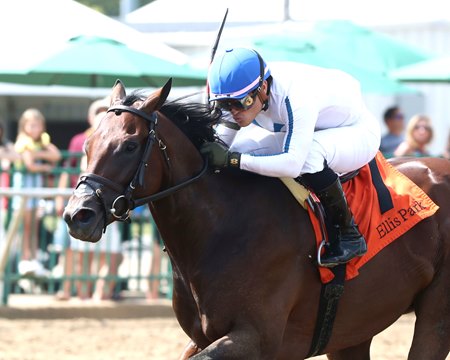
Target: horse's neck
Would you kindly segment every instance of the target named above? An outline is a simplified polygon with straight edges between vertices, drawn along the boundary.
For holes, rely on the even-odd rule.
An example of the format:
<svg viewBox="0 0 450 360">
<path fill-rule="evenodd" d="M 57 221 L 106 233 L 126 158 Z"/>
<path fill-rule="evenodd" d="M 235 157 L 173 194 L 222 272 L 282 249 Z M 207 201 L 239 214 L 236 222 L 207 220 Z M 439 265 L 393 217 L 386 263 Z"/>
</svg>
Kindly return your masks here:
<svg viewBox="0 0 450 360">
<path fill-rule="evenodd" d="M 209 261 L 205 257 L 213 256 L 210 251 L 223 243 L 229 243 L 241 236 L 245 238 L 248 226 L 257 218 L 262 219 L 267 208 L 264 204 L 264 209 L 259 209 L 260 200 L 266 190 L 273 193 L 265 197 L 273 198 L 276 202 L 276 180 L 266 178 L 236 170 L 227 169 L 217 174 L 210 171 L 198 180 L 175 194 L 154 203 L 152 211 L 156 223 L 171 257 L 183 270 L 192 269 L 194 273 L 200 261 Z M 237 231 L 240 236 L 235 236 Z"/>
<path fill-rule="evenodd" d="M 208 190 L 210 182 L 207 174 L 193 183 L 171 195 L 152 203 L 151 209 L 153 216 L 167 248 L 172 254 L 183 253 L 196 253 L 201 248 L 203 239 L 199 230 L 198 222 L 210 223 L 209 215 L 204 206 L 205 200 L 202 194 L 209 193 L 212 202 L 214 197 L 215 190 Z M 202 157 L 199 152 L 187 137 L 170 121 L 162 121 L 158 124 L 161 138 L 167 147 L 169 161 L 165 169 L 161 186 L 162 190 L 178 185 L 199 174 L 204 164 Z"/>
<path fill-rule="evenodd" d="M 165 176 L 165 183 L 163 186 L 168 187 L 173 186 L 182 182 L 198 173 L 201 169 L 203 164 L 203 160 L 200 153 L 186 136 L 182 132 L 178 127 L 166 118 L 165 121 L 161 121 L 158 126 L 161 134 L 161 139 L 167 147 L 168 157 L 168 167 Z"/>
<path fill-rule="evenodd" d="M 223 203 L 218 185 L 221 179 L 217 179 L 218 175 L 210 175 L 207 174 L 187 187 L 167 197 L 157 201 L 152 204 L 151 209 L 153 216 L 164 241 L 166 247 L 171 254 L 178 259 L 197 258 L 207 242 L 211 227 L 216 226 L 219 214 L 217 214 L 218 208 L 222 212 L 228 212 L 232 211 L 232 203 Z"/>
</svg>

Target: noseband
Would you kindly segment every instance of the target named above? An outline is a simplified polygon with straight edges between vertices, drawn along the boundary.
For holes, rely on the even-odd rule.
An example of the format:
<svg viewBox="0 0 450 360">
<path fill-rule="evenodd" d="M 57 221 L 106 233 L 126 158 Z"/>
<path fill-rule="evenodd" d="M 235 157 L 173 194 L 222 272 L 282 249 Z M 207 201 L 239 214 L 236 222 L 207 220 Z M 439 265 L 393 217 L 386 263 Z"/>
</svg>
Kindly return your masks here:
<svg viewBox="0 0 450 360">
<path fill-rule="evenodd" d="M 145 171 L 148 166 L 148 162 L 154 144 L 158 141 L 159 147 L 163 154 L 167 164 L 170 170 L 170 161 L 166 149 L 166 145 L 156 136 L 156 127 L 158 119 L 157 112 L 154 112 L 150 115 L 138 109 L 129 106 L 121 105 L 116 105 L 109 108 L 106 112 L 114 112 L 118 117 L 123 112 L 127 112 L 132 113 L 147 121 L 149 127 L 149 131 L 145 148 L 140 162 L 134 176 L 125 191 L 123 186 L 112 181 L 104 177 L 91 173 L 86 173 L 82 174 L 75 189 L 74 194 L 79 196 L 95 194 L 103 206 L 105 223 L 104 228 L 105 232 L 107 224 L 107 214 L 109 213 L 118 221 L 129 221 L 130 212 L 137 207 L 160 199 L 169 195 L 185 187 L 200 178 L 207 170 L 208 162 L 205 158 L 202 170 L 195 176 L 179 184 L 149 196 L 138 199 L 133 199 L 133 192 L 137 186 L 144 186 Z M 103 188 L 105 187 L 119 194 L 113 202 L 109 209 L 103 194 Z M 124 201 L 123 211 L 120 211 L 119 204 Z"/>
</svg>

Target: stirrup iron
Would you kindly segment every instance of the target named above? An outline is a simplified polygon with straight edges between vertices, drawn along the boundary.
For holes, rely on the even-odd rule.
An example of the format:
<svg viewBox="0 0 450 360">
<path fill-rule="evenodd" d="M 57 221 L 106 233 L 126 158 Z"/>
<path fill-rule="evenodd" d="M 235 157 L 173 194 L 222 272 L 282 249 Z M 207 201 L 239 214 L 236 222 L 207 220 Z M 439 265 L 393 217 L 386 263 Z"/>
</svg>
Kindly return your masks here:
<svg viewBox="0 0 450 360">
<path fill-rule="evenodd" d="M 318 248 L 317 253 L 317 262 L 320 267 L 333 267 L 337 265 L 339 264 L 323 264 L 321 261 L 321 252 L 323 248 L 323 247 L 328 245 L 326 241 L 327 240 L 322 240 Z"/>
</svg>

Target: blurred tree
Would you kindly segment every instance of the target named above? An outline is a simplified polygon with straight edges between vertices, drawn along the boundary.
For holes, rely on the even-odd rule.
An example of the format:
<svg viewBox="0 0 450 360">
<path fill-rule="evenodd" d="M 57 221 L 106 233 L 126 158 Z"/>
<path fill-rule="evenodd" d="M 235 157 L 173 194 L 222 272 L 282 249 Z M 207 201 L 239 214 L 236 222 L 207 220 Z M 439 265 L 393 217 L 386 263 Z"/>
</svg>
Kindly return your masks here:
<svg viewBox="0 0 450 360">
<path fill-rule="evenodd" d="M 89 7 L 98 11 L 108 16 L 116 17 L 119 16 L 120 0 L 75 0 L 78 2 Z M 136 0 L 137 7 L 141 7 L 155 0 Z"/>
</svg>

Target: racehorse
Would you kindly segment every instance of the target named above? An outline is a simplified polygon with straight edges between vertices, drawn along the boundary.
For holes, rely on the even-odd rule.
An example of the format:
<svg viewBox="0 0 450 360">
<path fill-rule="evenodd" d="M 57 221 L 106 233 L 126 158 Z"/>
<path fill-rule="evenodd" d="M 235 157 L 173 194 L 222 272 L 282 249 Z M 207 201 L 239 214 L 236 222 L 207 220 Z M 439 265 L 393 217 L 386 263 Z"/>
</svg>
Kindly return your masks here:
<svg viewBox="0 0 450 360">
<path fill-rule="evenodd" d="M 280 180 L 233 169 L 225 169 L 219 173 L 207 168 L 198 149 L 204 141 L 214 141 L 214 125 L 221 117 L 205 105 L 166 101 L 171 88 L 171 82 L 146 97 L 136 93 L 127 96 L 123 84 L 118 80 L 112 91 L 110 109 L 97 129 L 86 142 L 87 172 L 81 176 L 78 186 L 68 203 L 64 215 L 71 235 L 84 241 L 97 242 L 104 228 L 113 221 L 127 219 L 130 208 L 147 202 L 164 242 L 173 267 L 173 307 L 181 327 L 192 340 L 180 359 L 303 359 L 307 357 L 315 325 L 321 286 L 315 261 L 316 245 L 310 219 Z M 345 283 L 345 290 L 339 305 L 331 338 L 323 352 L 331 359 L 370 359 L 370 346 L 372 338 L 397 320 L 403 314 L 414 310 L 416 317 L 414 336 L 408 359 L 444 360 L 450 348 L 450 162 L 444 159 L 424 158 L 395 161 L 396 167 L 423 189 L 441 207 L 434 215 L 422 221 L 383 250 L 361 269 L 359 276 Z"/>
</svg>

